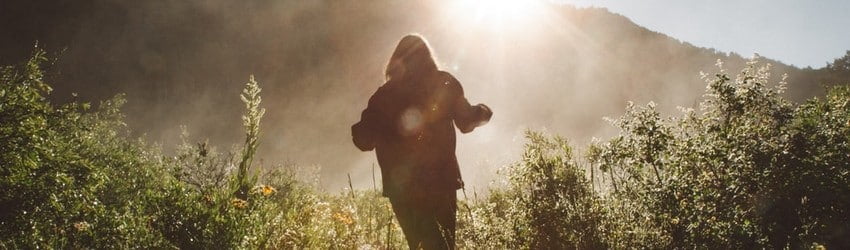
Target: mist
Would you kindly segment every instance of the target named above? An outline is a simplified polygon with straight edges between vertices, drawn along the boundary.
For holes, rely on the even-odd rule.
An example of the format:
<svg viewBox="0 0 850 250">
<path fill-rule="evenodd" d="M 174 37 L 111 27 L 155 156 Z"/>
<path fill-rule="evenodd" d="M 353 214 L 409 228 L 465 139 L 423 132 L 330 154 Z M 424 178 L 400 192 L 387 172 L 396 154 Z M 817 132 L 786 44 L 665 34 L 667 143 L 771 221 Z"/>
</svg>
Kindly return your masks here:
<svg viewBox="0 0 850 250">
<path fill-rule="evenodd" d="M 3 65 L 25 59 L 35 41 L 58 57 L 49 77 L 56 87 L 52 97 L 55 102 L 102 100 L 126 92 L 125 120 L 134 134 L 171 150 L 179 143 L 182 124 L 194 140 L 205 140 L 224 149 L 242 141 L 240 92 L 251 73 L 259 81 L 267 114 L 261 124 L 260 165 L 269 168 L 290 165 L 305 171 L 318 171 L 321 186 L 332 192 L 347 186 L 350 173 L 354 188 L 371 188 L 373 171 L 378 174 L 374 152 L 360 152 L 351 143 L 350 126 L 357 121 L 370 96 L 383 82 L 383 69 L 399 38 L 415 32 L 427 38 L 442 69 L 458 77 L 470 102 L 488 104 L 495 113 L 490 123 L 458 138 L 458 158 L 467 188 L 481 190 L 496 178 L 498 169 L 516 160 L 524 143 L 523 132 L 528 129 L 563 135 L 577 146 L 587 144 L 593 137 L 606 138 L 617 132 L 602 117 L 619 117 L 629 100 L 639 104 L 655 102 L 664 113 L 676 112 L 678 106 L 695 107 L 706 87 L 698 72 L 716 72 L 715 60 L 720 59 L 731 69 L 740 68 L 745 59 L 738 55 L 695 46 L 638 26 L 623 16 L 597 8 L 577 8 L 570 5 L 543 3 L 531 20 L 496 23 L 482 20 L 473 9 L 456 8 L 451 2 L 399 1 L 134 1 L 90 0 L 10 4 L 2 13 L 2 27 L 21 26 L 0 31 Z M 796 100 L 822 93 L 817 86 L 807 85 L 812 70 L 800 69 L 767 59 L 777 72 L 790 74 L 789 95 Z"/>
</svg>

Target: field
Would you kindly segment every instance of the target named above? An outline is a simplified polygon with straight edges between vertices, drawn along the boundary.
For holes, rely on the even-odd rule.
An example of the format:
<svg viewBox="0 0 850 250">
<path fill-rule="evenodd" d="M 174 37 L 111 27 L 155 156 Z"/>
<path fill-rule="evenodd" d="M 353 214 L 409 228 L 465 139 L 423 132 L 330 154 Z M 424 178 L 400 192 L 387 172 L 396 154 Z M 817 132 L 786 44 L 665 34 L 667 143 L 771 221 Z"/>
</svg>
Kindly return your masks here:
<svg viewBox="0 0 850 250">
<path fill-rule="evenodd" d="M 850 87 L 831 87 L 826 95 L 797 104 L 784 98 L 785 77 L 770 76 L 770 66 L 754 59 L 741 70 L 727 73 L 720 62 L 716 73 L 702 75 L 707 87 L 704 99 L 697 109 L 682 109 L 678 115 L 662 115 L 653 104 L 627 106 L 625 115 L 611 121 L 620 131 L 619 136 L 578 146 L 559 136 L 528 131 L 521 160 L 503 168 L 501 179 L 483 196 L 464 191 L 459 206 L 458 245 L 465 249 L 665 249 L 850 248 Z M 1 68 L 0 91 L 0 248 L 205 248 L 403 249 L 405 242 L 386 199 L 380 196 L 380 187 L 332 194 L 318 190 L 314 176 L 289 165 L 262 166 L 253 160 L 257 147 L 263 146 L 261 85 L 251 77 L 243 90 L 245 143 L 228 150 L 219 150 L 203 141 L 192 142 L 187 134 L 176 152 L 164 152 L 159 147 L 131 137 L 120 110 L 123 100 L 120 95 L 95 105 L 75 102 L 56 104 L 47 101 L 52 88 L 44 77 L 45 54 L 37 49 L 29 61 Z"/>
</svg>

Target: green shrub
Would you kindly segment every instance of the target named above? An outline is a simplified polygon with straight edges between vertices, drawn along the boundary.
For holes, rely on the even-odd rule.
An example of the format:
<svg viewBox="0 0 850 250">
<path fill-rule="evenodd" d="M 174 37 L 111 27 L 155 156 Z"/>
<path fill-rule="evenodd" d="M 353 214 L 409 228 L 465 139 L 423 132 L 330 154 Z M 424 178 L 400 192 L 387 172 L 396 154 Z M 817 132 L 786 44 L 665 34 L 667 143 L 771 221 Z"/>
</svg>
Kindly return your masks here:
<svg viewBox="0 0 850 250">
<path fill-rule="evenodd" d="M 825 102 L 815 99 L 796 108 L 780 96 L 785 86 L 784 80 L 774 87 L 768 87 L 769 66 L 757 66 L 755 59 L 733 80 L 722 71 L 713 77 L 705 77 L 708 83 L 707 99 L 702 103 L 700 111 L 687 110 L 682 117 L 662 120 L 652 104 L 640 109 L 631 107 L 615 123 L 622 131 L 619 136 L 591 148 L 591 160 L 607 173 L 621 210 L 632 210 L 635 214 L 623 217 L 621 223 L 635 229 L 625 231 L 653 234 L 644 241 L 658 243 L 661 248 L 801 248 L 823 243 L 830 247 L 846 247 L 850 185 L 848 181 L 850 158 L 847 103 L 850 96 L 846 87 L 832 89 Z M 636 242 L 632 245 L 651 246 Z M 632 242 L 627 238 L 617 242 Z"/>
<path fill-rule="evenodd" d="M 486 246 L 500 248 L 545 249 L 598 249 L 608 247 L 603 240 L 605 214 L 596 193 L 592 190 L 584 172 L 574 160 L 572 150 L 564 138 L 557 137 L 550 139 L 538 133 L 528 132 L 526 136 L 530 141 L 525 147 L 522 160 L 508 169 L 507 175 L 509 184 L 504 191 L 496 190 L 484 201 L 466 210 L 472 218 L 462 221 L 473 225 L 462 227 L 461 235 L 471 239 L 470 247 Z"/>
<path fill-rule="evenodd" d="M 259 88 L 252 76 L 243 95 L 248 110 L 245 115 L 246 141 L 239 153 L 222 154 L 202 143 L 195 148 L 186 142 L 175 157 L 169 157 L 138 140 L 130 140 L 119 110 L 124 101 L 120 95 L 92 110 L 88 104 L 71 103 L 56 107 L 47 100 L 51 87 L 43 81 L 41 66 L 46 60 L 43 51 L 36 50 L 32 58 L 21 66 L 3 66 L 0 91 L 0 158 L 2 169 L 0 180 L 0 246 L 11 248 L 127 248 L 131 247 L 144 248 L 252 248 L 268 246 L 278 230 L 286 228 L 284 213 L 298 206 L 289 198 L 305 196 L 307 192 L 285 169 L 268 170 L 263 180 L 267 185 L 258 185 L 258 176 L 248 173 L 259 139 L 259 122 L 264 111 L 259 106 Z M 239 166 L 236 172 L 230 170 L 231 166 Z"/>
<path fill-rule="evenodd" d="M 686 108 L 681 116 L 663 118 L 652 103 L 644 107 L 629 105 L 624 116 L 612 121 L 621 131 L 618 136 L 591 144 L 586 153 L 589 164 L 578 164 L 563 138 L 548 139 L 536 133 L 528 133 L 529 142 L 520 162 L 509 167 L 506 186 L 493 188 L 486 198 L 461 205 L 460 242 L 462 246 L 496 248 L 592 249 L 609 248 L 706 248 L 715 249 L 790 248 L 794 249 L 823 247 L 840 249 L 850 247 L 850 209 L 850 87 L 833 87 L 824 99 L 815 98 L 802 105 L 793 104 L 780 96 L 785 88 L 784 76 L 776 85 L 770 85 L 770 65 L 759 65 L 755 58 L 732 80 L 723 69 L 712 77 L 704 76 L 708 86 L 705 100 L 697 111 Z M 590 169 L 592 179 L 598 188 L 590 188 L 584 169 Z"/>
<path fill-rule="evenodd" d="M 160 181 L 164 175 L 156 161 L 156 154 L 145 151 L 145 145 L 138 141 L 126 139 L 126 130 L 118 110 L 124 100 L 120 96 L 100 104 L 98 109 L 91 111 L 88 104 L 71 103 L 57 107 L 48 102 L 46 97 L 52 89 L 43 80 L 41 65 L 46 61 L 44 52 L 37 50 L 29 61 L 19 66 L 3 66 L 0 87 L 0 175 L 0 205 L 3 209 L 0 213 L 0 245 L 11 248 L 122 247 L 161 247 L 167 244 L 158 232 L 149 230 L 148 224 L 153 217 L 145 211 L 151 209 L 149 201 L 157 199 L 158 191 L 165 183 Z"/>
</svg>

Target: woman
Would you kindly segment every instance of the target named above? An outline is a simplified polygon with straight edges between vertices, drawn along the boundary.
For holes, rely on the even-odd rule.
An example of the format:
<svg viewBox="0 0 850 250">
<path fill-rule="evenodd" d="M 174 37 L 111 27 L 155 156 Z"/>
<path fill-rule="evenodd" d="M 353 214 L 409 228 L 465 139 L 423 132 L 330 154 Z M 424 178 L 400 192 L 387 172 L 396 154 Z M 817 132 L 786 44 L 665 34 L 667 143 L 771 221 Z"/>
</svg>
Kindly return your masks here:
<svg viewBox="0 0 850 250">
<path fill-rule="evenodd" d="M 375 150 L 383 178 L 383 194 L 389 199 L 411 249 L 455 249 L 456 204 L 456 190 L 463 186 L 455 153 L 455 124 L 462 133 L 469 133 L 475 128 L 488 122 L 492 115 L 491 109 L 482 104 L 471 106 L 465 98 L 461 85 L 451 74 L 439 70 L 426 41 L 419 35 L 408 35 L 401 39 L 390 59 L 386 69 L 386 83 L 377 90 L 370 99 L 367 107 L 362 113 L 361 120 L 352 126 L 353 143 L 362 151 Z"/>
</svg>

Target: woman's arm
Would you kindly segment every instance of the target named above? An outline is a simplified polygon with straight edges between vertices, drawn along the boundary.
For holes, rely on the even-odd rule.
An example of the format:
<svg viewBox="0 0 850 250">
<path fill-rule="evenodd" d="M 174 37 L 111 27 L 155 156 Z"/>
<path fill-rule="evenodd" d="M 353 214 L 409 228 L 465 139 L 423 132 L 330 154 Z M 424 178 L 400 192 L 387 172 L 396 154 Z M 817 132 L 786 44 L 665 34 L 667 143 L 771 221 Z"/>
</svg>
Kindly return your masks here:
<svg viewBox="0 0 850 250">
<path fill-rule="evenodd" d="M 447 82 L 454 93 L 453 108 L 453 118 L 456 125 L 462 133 L 468 133 L 472 131 L 477 127 L 485 124 L 492 118 L 492 112 L 490 108 L 484 104 L 470 105 L 464 94 L 463 89 L 458 80 L 449 74 L 447 73 L 449 81 Z"/>
<path fill-rule="evenodd" d="M 377 104 L 377 97 L 381 91 L 380 87 L 372 96 L 369 101 L 366 109 L 361 114 L 361 120 L 351 127 L 352 133 L 352 139 L 356 147 L 362 151 L 370 151 L 375 148 L 377 140 L 376 128 L 379 121 L 379 116 Z"/>
</svg>

